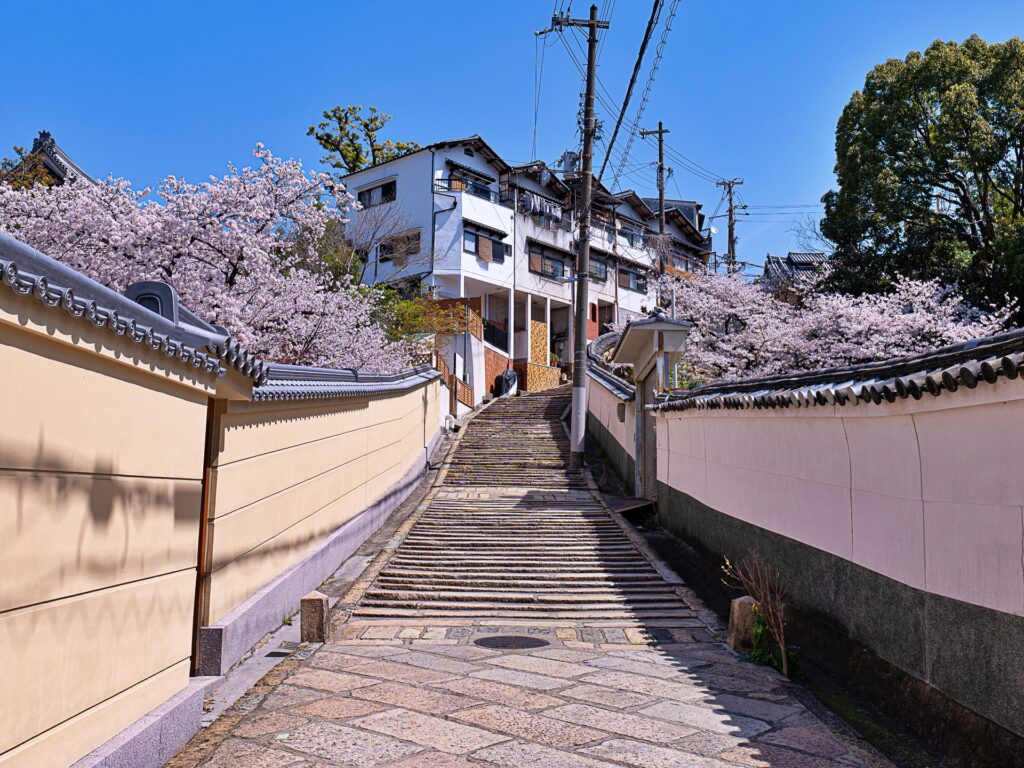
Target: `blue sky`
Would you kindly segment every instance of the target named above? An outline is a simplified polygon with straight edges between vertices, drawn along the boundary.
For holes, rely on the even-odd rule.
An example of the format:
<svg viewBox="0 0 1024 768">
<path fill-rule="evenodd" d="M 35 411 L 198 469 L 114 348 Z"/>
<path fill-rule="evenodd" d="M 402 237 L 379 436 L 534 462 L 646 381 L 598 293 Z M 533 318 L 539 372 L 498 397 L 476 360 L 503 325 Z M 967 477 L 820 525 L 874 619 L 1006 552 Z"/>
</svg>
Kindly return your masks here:
<svg viewBox="0 0 1024 768">
<path fill-rule="evenodd" d="M 47 128 L 79 164 L 95 175 L 115 174 L 145 186 L 171 174 L 196 179 L 223 172 L 227 162 L 245 163 L 258 140 L 278 154 L 317 164 L 321 153 L 304 131 L 322 110 L 336 104 L 374 104 L 396 115 L 386 137 L 426 142 L 480 132 L 509 161 L 530 160 L 534 122 L 535 31 L 548 25 L 555 1 L 478 2 L 195 3 L 47 3 L 45 14 L 30 3 L 5 1 L 0 6 L 5 51 L 0 120 L 0 152 L 8 155 L 13 144 L 29 144 L 38 130 Z M 961 40 L 973 32 L 992 42 L 1024 33 L 1024 0 L 830 0 L 777 2 L 682 0 L 642 124 L 651 127 L 663 119 L 671 149 L 717 175 L 745 178 L 741 198 L 757 212 L 739 224 L 739 258 L 753 263 L 796 246 L 791 213 L 757 206 L 815 205 L 832 183 L 834 125 L 843 107 L 872 65 L 926 46 L 936 38 Z M 573 144 L 581 78 L 561 43 L 552 36 L 545 51 L 540 108 L 537 118 L 537 156 L 551 162 Z M 599 75 L 616 108 L 625 89 L 650 8 L 647 0 L 618 0 L 611 5 L 611 27 L 602 50 Z M 700 200 L 710 215 L 721 195 L 712 182 L 688 172 L 676 158 L 667 193 Z M 655 149 L 637 140 L 630 155 L 628 185 L 653 194 Z M 574 0 L 572 15 L 585 15 L 590 4 Z M 609 136 L 615 115 L 602 110 Z M 724 220 L 715 247 L 725 250 Z"/>
</svg>

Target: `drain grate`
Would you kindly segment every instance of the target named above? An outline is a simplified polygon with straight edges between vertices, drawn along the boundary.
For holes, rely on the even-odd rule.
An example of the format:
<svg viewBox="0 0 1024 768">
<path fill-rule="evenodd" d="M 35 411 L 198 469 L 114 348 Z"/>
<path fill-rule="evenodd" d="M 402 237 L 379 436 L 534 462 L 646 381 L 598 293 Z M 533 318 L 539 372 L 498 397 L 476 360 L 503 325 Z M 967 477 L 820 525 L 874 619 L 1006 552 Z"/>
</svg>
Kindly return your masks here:
<svg viewBox="0 0 1024 768">
<path fill-rule="evenodd" d="M 539 648 L 551 645 L 548 641 L 533 637 L 517 635 L 496 635 L 475 640 L 473 644 L 486 648 L 500 650 L 518 650 Z"/>
</svg>

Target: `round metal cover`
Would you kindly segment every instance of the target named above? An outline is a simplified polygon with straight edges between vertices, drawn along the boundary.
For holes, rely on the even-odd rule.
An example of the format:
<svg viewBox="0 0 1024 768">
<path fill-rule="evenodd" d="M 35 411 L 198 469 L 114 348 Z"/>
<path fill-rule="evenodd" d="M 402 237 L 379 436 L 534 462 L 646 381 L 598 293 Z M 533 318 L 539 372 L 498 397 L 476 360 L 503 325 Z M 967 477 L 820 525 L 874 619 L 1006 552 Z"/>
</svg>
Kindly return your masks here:
<svg viewBox="0 0 1024 768">
<path fill-rule="evenodd" d="M 551 644 L 547 641 L 539 638 L 517 635 L 497 635 L 493 636 L 481 638 L 474 641 L 474 644 L 486 648 L 502 650 L 516 650 L 540 648 Z"/>
</svg>

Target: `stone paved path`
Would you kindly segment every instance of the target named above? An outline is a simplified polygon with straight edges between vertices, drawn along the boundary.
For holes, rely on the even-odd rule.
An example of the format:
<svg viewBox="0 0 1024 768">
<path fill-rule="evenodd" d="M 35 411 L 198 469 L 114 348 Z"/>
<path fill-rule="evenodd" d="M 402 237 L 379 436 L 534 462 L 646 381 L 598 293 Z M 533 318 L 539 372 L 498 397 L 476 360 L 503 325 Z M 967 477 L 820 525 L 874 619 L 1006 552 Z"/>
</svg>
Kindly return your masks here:
<svg viewBox="0 0 1024 768">
<path fill-rule="evenodd" d="M 798 689 L 772 670 L 742 662 L 720 642 L 721 627 L 678 578 L 656 560 L 632 529 L 608 510 L 586 475 L 566 469 L 564 433 L 558 419 L 567 399 L 564 392 L 498 401 L 479 415 L 456 441 L 430 492 L 340 603 L 331 643 L 299 649 L 176 757 L 170 768 L 375 766 L 456 768 L 463 766 L 567 767 L 830 768 L 887 764 L 844 734 L 829 728 L 801 703 Z"/>
</svg>

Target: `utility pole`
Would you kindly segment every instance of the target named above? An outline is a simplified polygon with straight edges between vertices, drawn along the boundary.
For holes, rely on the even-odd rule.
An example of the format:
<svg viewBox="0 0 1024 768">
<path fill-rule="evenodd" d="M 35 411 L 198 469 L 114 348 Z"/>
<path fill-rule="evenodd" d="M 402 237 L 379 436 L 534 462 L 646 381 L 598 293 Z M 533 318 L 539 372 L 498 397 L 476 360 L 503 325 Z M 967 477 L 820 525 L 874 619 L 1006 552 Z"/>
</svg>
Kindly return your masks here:
<svg viewBox="0 0 1024 768">
<path fill-rule="evenodd" d="M 659 121 L 657 130 L 640 129 L 640 137 L 645 138 L 651 135 L 658 135 L 658 169 L 657 182 L 659 198 L 659 212 L 658 216 L 659 234 L 664 236 L 666 224 L 665 197 L 665 175 L 666 167 L 664 161 L 664 134 L 671 132 L 663 126 L 663 122 Z M 659 272 L 664 275 L 665 269 L 664 259 L 662 255 L 659 259 Z"/>
<path fill-rule="evenodd" d="M 552 30 L 567 27 L 585 27 L 588 31 L 588 53 L 586 86 L 584 104 L 582 169 L 578 239 L 578 250 L 575 274 L 576 289 L 575 320 L 570 443 L 570 465 L 580 468 L 584 462 L 586 415 L 587 324 L 589 315 L 589 265 L 591 210 L 593 191 L 593 149 L 596 123 L 594 111 L 598 30 L 608 28 L 610 24 L 598 20 L 598 6 L 592 3 L 588 19 L 571 19 L 566 14 L 554 15 L 552 19 Z"/>
<path fill-rule="evenodd" d="M 736 220 L 734 198 L 734 187 L 743 184 L 743 179 L 736 178 L 732 179 L 722 179 L 716 182 L 716 186 L 725 187 L 728 197 L 728 240 L 727 253 L 725 261 L 726 270 L 728 274 L 732 274 L 736 268 L 736 246 L 735 228 Z"/>
</svg>

